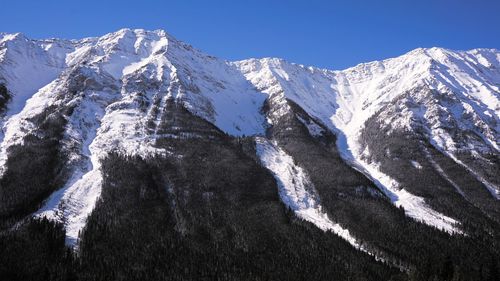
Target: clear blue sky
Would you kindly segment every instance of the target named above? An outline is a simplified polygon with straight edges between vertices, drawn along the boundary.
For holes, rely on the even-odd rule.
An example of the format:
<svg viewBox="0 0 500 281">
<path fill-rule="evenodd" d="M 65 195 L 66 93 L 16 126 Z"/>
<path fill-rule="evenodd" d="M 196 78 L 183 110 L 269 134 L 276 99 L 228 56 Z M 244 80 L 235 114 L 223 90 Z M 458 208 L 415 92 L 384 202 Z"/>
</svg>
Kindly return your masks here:
<svg viewBox="0 0 500 281">
<path fill-rule="evenodd" d="M 0 32 L 22 32 L 33 38 L 57 37 L 64 38 L 77 38 L 102 35 L 124 27 L 154 29 L 164 29 L 169 33 L 205 52 L 223 58 L 233 60 L 254 57 L 281 57 L 293 62 L 333 69 L 341 69 L 363 62 L 397 56 L 415 48 L 437 46 L 454 49 L 467 49 L 481 47 L 500 48 L 500 0 L 365 0 L 326 1 L 314 0 L 249 0 L 184 0 L 172 1 L 148 0 L 122 1 L 96 0 L 78 1 L 30 0 L 5 1 L 0 4 Z"/>
</svg>

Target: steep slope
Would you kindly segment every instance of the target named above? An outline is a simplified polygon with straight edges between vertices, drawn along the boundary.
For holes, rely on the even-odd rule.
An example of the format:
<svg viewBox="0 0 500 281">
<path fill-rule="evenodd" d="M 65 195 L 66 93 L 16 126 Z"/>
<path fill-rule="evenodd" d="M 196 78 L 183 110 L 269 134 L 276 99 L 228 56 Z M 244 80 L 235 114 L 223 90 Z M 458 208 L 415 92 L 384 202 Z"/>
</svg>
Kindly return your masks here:
<svg viewBox="0 0 500 281">
<path fill-rule="evenodd" d="M 343 228 L 338 223 L 334 223 L 323 210 L 323 208 L 320 204 L 318 195 L 309 177 L 305 171 L 294 163 L 293 158 L 275 144 L 263 138 L 257 138 L 256 143 L 257 154 L 261 160 L 262 164 L 272 172 L 276 179 L 280 188 L 279 192 L 280 196 L 287 207 L 294 211 L 299 217 L 314 224 L 323 230 L 330 230 L 346 240 L 356 248 L 361 248 L 354 237 L 350 234 L 348 230 Z"/>
<path fill-rule="evenodd" d="M 426 198 L 412 192 L 406 184 L 395 180 L 396 175 L 385 173 L 378 163 L 383 159 L 367 159 L 370 154 L 380 152 L 382 148 L 378 147 L 371 153 L 367 148 L 367 143 L 374 145 L 381 144 L 384 140 L 370 140 L 370 135 L 361 135 L 367 124 L 376 120 L 389 127 L 391 132 L 400 131 L 409 131 L 422 136 L 424 141 L 453 159 L 456 164 L 464 167 L 483 185 L 476 185 L 473 197 L 484 197 L 482 189 L 490 191 L 492 196 L 496 199 L 498 174 L 499 96 L 498 81 L 500 77 L 498 51 L 492 50 L 475 50 L 467 52 L 454 52 L 442 49 L 418 49 L 400 57 L 361 65 L 342 71 L 331 71 L 291 64 L 279 59 L 250 60 L 234 63 L 257 88 L 284 103 L 289 98 L 338 135 L 337 143 L 345 159 L 376 181 L 387 196 L 391 197 L 396 205 L 404 207 L 408 215 L 432 225 L 452 231 L 456 220 L 446 217 L 427 207 Z M 275 113 L 278 117 L 288 111 L 285 105 Z M 444 95 L 435 95 L 442 92 L 448 93 Z M 498 203 L 488 202 L 496 207 Z M 419 104 L 420 110 L 414 107 Z"/>
<path fill-rule="evenodd" d="M 13 100 L 9 103 L 7 115 L 14 115 L 22 110 L 27 99 L 31 98 L 38 90 L 52 81 L 61 73 L 66 66 L 66 54 L 72 51 L 74 47 L 70 42 L 61 40 L 44 40 L 36 41 L 28 39 L 23 34 L 6 34 L 0 35 L 0 77 L 3 77 L 0 81 L 10 92 L 13 96 Z"/>
<path fill-rule="evenodd" d="M 6 127 L 14 127 L 10 130 L 18 130 L 18 121 L 16 116 L 24 107 L 27 100 L 32 98 L 41 88 L 56 79 L 66 66 L 65 58 L 67 53 L 71 51 L 73 47 L 69 42 L 58 40 L 53 42 L 49 40 L 43 41 L 37 41 L 31 40 L 20 34 L 4 34 L 0 36 L 0 84 L 4 90 L 8 95 L 3 94 L 4 98 L 9 99 L 8 103 L 5 103 L 0 110 L 1 118 L 0 124 L 4 128 L 0 134 L 0 140 L 2 144 L 0 148 L 0 174 L 4 172 L 4 163 L 6 160 L 6 148 L 2 143 L 7 133 Z M 45 99 L 37 102 L 46 102 Z M 31 116 L 36 115 L 34 111 Z"/>
<path fill-rule="evenodd" d="M 276 279 L 286 266 L 294 268 L 287 276 L 303 277 L 297 263 L 308 267 L 335 265 L 334 272 L 345 277 L 384 279 L 401 277 L 386 265 L 394 266 L 423 280 L 438 276 L 451 264 L 451 271 L 481 281 L 485 271 L 480 265 L 500 254 L 500 161 L 499 157 L 500 105 L 500 51 L 491 50 L 452 51 L 438 48 L 418 49 L 397 58 L 363 64 L 341 71 L 318 69 L 271 58 L 229 62 L 205 54 L 163 32 L 125 29 L 96 38 L 76 40 L 31 40 L 20 34 L 0 34 L 0 109 L 2 132 L 0 136 L 0 234 L 20 242 L 38 228 L 57 241 L 63 225 L 68 246 L 80 248 L 85 273 L 105 260 L 110 261 L 99 270 L 106 277 L 128 276 L 144 277 L 142 268 L 155 266 L 132 259 L 120 246 L 133 247 L 147 260 L 152 241 L 163 246 L 156 254 L 169 261 L 173 273 L 182 275 L 183 267 L 162 254 L 170 245 L 187 256 L 194 254 L 198 262 L 220 250 L 213 267 L 231 273 L 228 278 L 268 270 L 269 255 L 261 254 L 267 249 L 284 260 L 267 277 Z M 222 255 L 246 257 L 237 263 L 229 263 Z M 262 259 L 262 263 L 252 270 L 247 259 Z M 345 266 L 367 263 L 362 273 Z M 156 239 L 153 226 L 159 227 L 166 240 Z M 130 273 L 115 266 L 123 261 L 131 268 Z M 55 223 L 31 221 L 31 217 L 48 218 Z M 129 229 L 134 230 L 121 241 L 114 241 Z M 330 246 L 336 248 L 336 259 L 327 253 Z M 381 259 L 387 264 L 382 266 L 366 253 Z M 155 277 L 159 278 L 168 273 L 161 269 Z M 197 270 L 193 259 L 188 270 Z M 217 274 L 205 267 L 203 273 Z M 144 231 L 133 229 L 138 225 L 144 226 Z"/>
<path fill-rule="evenodd" d="M 4 75 L 7 87 L 14 97 L 32 94 L 33 98 L 29 99 L 20 113 L 7 117 L 4 127 L 5 135 L 1 146 L 0 163 L 3 168 L 9 168 L 5 164 L 10 147 L 23 142 L 23 138 L 37 127 L 31 118 L 51 106 L 57 108 L 72 106 L 73 112 L 66 119 L 62 149 L 68 159 L 65 165 L 72 170 L 64 186 L 50 197 L 37 213 L 41 216 L 48 216 L 65 222 L 68 232 L 68 241 L 74 241 L 100 193 L 100 182 L 99 161 L 109 150 L 118 149 L 129 154 L 147 155 L 158 151 L 152 146 L 157 138 L 156 124 L 161 118 L 166 100 L 171 98 L 181 101 L 187 108 L 234 135 L 249 135 L 263 132 L 264 120 L 259 111 L 266 96 L 255 91 L 239 72 L 227 66 L 225 62 L 202 54 L 185 44 L 175 40 L 162 31 L 152 32 L 125 29 L 102 37 L 68 42 L 65 69 L 59 77 L 33 95 L 36 88 L 46 84 L 43 78 L 30 90 L 15 86 L 22 84 L 22 80 L 16 80 L 18 76 L 37 76 L 29 73 L 22 73 L 14 77 Z M 44 56 L 50 57 L 53 53 L 40 51 L 32 56 L 40 60 L 33 62 L 35 69 L 45 65 Z M 29 42 L 29 48 L 41 48 L 42 42 Z M 19 64 L 26 66 L 19 58 Z M 57 52 L 57 58 L 63 53 Z"/>
<path fill-rule="evenodd" d="M 304 280 L 310 278 L 317 280 L 329 280 L 333 275 L 343 279 L 353 278 L 357 274 L 346 264 L 356 264 L 355 268 L 364 268 L 357 278 L 382 279 L 397 275 L 397 271 L 377 263 L 370 257 L 356 250 L 338 237 L 299 220 L 281 204 L 273 177 L 247 154 L 243 153 L 242 146 L 251 146 L 250 140 L 239 139 L 228 136 L 210 123 L 189 113 L 183 106 L 170 100 L 166 104 L 165 114 L 160 121 L 161 135 L 155 145 L 173 151 L 166 156 L 153 155 L 144 159 L 113 154 L 104 160 L 102 168 L 104 176 L 102 196 L 84 229 L 79 251 L 82 257 L 82 266 L 99 280 L 119 279 L 130 280 L 144 279 L 155 280 L 168 278 L 177 279 L 267 280 Z"/>
</svg>

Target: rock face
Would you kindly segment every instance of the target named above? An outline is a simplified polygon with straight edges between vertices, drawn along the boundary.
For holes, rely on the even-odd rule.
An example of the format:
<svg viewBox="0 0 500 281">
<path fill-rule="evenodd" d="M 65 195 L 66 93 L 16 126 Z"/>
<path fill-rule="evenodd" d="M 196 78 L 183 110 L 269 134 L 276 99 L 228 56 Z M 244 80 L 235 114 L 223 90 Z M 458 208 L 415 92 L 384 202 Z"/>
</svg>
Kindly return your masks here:
<svg viewBox="0 0 500 281">
<path fill-rule="evenodd" d="M 125 29 L 101 37 L 76 40 L 31 40 L 20 34 L 0 34 L 0 230 L 17 238 L 16 229 L 41 222 L 30 218 L 45 218 L 62 225 L 67 245 L 81 251 L 81 273 L 105 258 L 124 258 L 130 252 L 114 250 L 132 245 L 147 260 L 152 258 L 138 246 L 170 247 L 201 259 L 219 249 L 230 257 L 242 251 L 252 258 L 266 259 L 278 256 L 307 255 L 319 247 L 333 247 L 351 267 L 320 256 L 305 262 L 298 256 L 276 266 L 278 272 L 288 267 L 298 271 L 297 264 L 309 268 L 318 262 L 334 264 L 344 278 L 358 274 L 351 266 L 365 260 L 370 266 L 358 278 L 372 274 L 376 280 L 398 275 L 391 265 L 423 279 L 443 270 L 425 264 L 431 253 L 438 264 L 450 257 L 460 269 L 454 273 L 480 280 L 485 273 L 474 266 L 482 262 L 497 265 L 500 241 L 500 51 L 492 49 L 457 51 L 436 48 L 415 50 L 400 57 L 362 64 L 339 72 L 294 64 L 280 59 L 268 58 L 229 62 L 205 54 L 163 32 Z M 265 262 L 251 270 L 246 259 L 233 263 L 215 258 L 211 268 L 226 272 L 228 280 L 263 270 Z M 109 279 L 119 276 L 115 263 L 99 268 Z M 163 256 L 173 272 L 161 271 L 155 277 L 178 273 L 171 256 Z M 141 225 L 144 233 L 133 232 L 121 239 L 119 233 Z M 279 245 L 267 255 L 261 254 L 273 241 Z M 165 239 L 157 241 L 154 225 Z M 136 259 L 127 264 L 141 266 Z M 331 270 L 323 270 L 317 279 Z M 132 270 L 137 278 L 144 277 Z"/>
</svg>

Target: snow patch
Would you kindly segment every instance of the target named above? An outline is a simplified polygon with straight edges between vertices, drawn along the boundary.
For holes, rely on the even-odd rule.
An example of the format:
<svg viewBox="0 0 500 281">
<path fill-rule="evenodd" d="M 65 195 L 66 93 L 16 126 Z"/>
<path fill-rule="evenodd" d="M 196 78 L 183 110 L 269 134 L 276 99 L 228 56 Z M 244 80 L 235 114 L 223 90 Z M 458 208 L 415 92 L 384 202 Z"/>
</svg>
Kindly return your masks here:
<svg viewBox="0 0 500 281">
<path fill-rule="evenodd" d="M 467 165 L 461 161 L 456 157 L 450 153 L 445 153 L 457 163 L 462 166 L 478 179 L 487 189 L 495 199 L 500 200 L 500 188 L 492 184 L 485 179 Z"/>
<path fill-rule="evenodd" d="M 297 116 L 300 122 L 304 124 L 308 130 L 311 136 L 313 136 L 317 137 L 322 136 L 324 131 L 322 127 L 321 127 L 313 121 L 309 121 L 309 122 L 305 120 L 299 116 Z"/>
<path fill-rule="evenodd" d="M 438 173 L 450 183 L 461 196 L 467 200 L 468 200 L 463 191 L 458 184 L 457 184 L 447 175 L 439 164 L 435 161 L 430 153 L 426 150 L 425 153 L 427 158 L 432 165 L 438 172 Z"/>
<path fill-rule="evenodd" d="M 416 161 L 412 160 L 410 160 L 411 163 L 413 167 L 415 167 L 417 169 L 422 169 L 422 167 L 420 163 Z"/>
<path fill-rule="evenodd" d="M 102 147 L 98 142 L 103 139 L 96 136 L 104 114 L 106 105 L 113 99 L 112 95 L 104 92 L 97 93 L 89 92 L 83 98 L 68 122 L 66 129 L 65 141 L 69 142 L 72 141 L 81 142 L 80 150 L 77 155 L 69 155 L 77 159 L 81 157 L 83 159 L 77 163 L 74 171 L 68 182 L 60 189 L 53 193 L 40 209 L 33 215 L 36 217 L 45 217 L 55 221 L 61 222 L 65 225 L 66 231 L 66 243 L 71 246 L 77 246 L 79 233 L 86 223 L 87 218 L 94 208 L 96 202 L 101 193 L 102 177 L 100 169 L 100 158 L 106 155 L 107 150 Z"/>
<path fill-rule="evenodd" d="M 463 233 L 458 227 L 460 223 L 456 220 L 436 211 L 432 209 L 425 203 L 425 199 L 421 197 L 412 194 L 403 188 L 401 188 L 397 182 L 386 174 L 382 173 L 376 165 L 367 164 L 363 162 L 359 162 L 365 171 L 365 174 L 369 174 L 373 179 L 373 180 L 392 202 L 395 206 L 404 208 L 406 214 L 410 217 L 418 221 L 420 221 L 426 224 L 447 232 L 451 234 L 456 233 Z"/>
<path fill-rule="evenodd" d="M 368 176 L 391 201 L 397 207 L 403 207 L 406 215 L 416 220 L 452 234 L 462 232 L 458 227 L 460 223 L 456 220 L 434 210 L 427 205 L 424 198 L 412 194 L 400 186 L 398 182 L 381 171 L 376 163 L 368 163 L 362 159 L 359 145 L 355 136 L 346 136 L 341 133 L 337 135 L 338 139 L 337 145 L 342 156 L 345 159 L 354 167 L 364 174 Z"/>
<path fill-rule="evenodd" d="M 348 242 L 356 248 L 361 249 L 362 247 L 349 232 L 349 231 L 338 224 L 331 221 L 323 210 L 319 202 L 319 198 L 314 189 L 313 185 L 305 171 L 300 167 L 295 164 L 293 158 L 280 148 L 274 143 L 262 137 L 256 137 L 256 144 L 257 154 L 261 162 L 274 176 L 278 184 L 280 197 L 285 204 L 294 211 L 297 216 L 312 223 L 324 231 L 331 231 L 339 236 Z"/>
</svg>

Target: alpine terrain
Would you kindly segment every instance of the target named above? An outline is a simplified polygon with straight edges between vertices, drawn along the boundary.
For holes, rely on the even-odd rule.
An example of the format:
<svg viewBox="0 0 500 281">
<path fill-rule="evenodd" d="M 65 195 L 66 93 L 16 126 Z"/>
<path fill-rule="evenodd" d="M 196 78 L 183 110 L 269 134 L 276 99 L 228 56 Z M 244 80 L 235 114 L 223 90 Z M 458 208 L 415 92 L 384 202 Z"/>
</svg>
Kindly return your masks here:
<svg viewBox="0 0 500 281">
<path fill-rule="evenodd" d="M 97 38 L 32 40 L 21 34 L 0 34 L 0 280 L 500 280 L 500 50 L 490 49 L 455 51 L 439 48 L 417 49 L 396 58 L 362 64 L 340 71 L 308 67 L 272 57 L 231 62 L 207 55 L 161 31 L 123 29 Z"/>
</svg>

